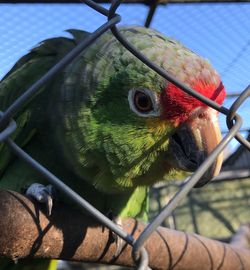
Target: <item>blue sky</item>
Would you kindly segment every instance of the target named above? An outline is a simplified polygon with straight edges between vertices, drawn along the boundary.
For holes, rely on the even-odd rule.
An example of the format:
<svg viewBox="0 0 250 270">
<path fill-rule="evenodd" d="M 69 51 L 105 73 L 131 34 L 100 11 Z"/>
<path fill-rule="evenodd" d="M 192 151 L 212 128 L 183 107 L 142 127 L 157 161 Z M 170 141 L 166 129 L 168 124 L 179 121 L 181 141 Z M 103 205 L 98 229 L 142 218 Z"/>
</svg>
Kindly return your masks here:
<svg viewBox="0 0 250 270">
<path fill-rule="evenodd" d="M 229 4 L 170 4 L 166 6 L 159 6 L 152 22 L 152 27 L 180 41 L 197 53 L 209 59 L 221 75 L 223 81 L 228 93 L 242 92 L 249 83 L 250 73 L 250 3 L 233 3 Z M 63 30 L 71 28 L 83 29 L 91 32 L 107 20 L 106 18 L 83 4 L 6 4 L 0 4 L 0 78 L 8 71 L 18 58 L 24 54 L 37 43 L 42 40 L 49 37 L 65 35 Z M 122 5 L 117 12 L 122 16 L 122 25 L 143 25 L 147 14 L 148 8 L 146 5 Z M 250 127 L 250 104 L 248 100 L 241 109 L 240 112 L 244 120 L 244 128 Z M 226 130 L 225 119 L 221 116 L 221 124 L 222 130 Z M 234 99 L 230 98 L 225 101 L 225 106 L 230 106 Z"/>
</svg>

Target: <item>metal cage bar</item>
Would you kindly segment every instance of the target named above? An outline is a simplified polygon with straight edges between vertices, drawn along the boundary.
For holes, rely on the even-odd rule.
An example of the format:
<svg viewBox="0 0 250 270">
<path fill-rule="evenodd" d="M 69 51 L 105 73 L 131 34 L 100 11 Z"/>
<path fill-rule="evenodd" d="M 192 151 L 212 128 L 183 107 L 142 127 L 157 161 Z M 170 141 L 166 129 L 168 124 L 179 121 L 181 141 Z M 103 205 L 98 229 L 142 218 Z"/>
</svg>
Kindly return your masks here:
<svg viewBox="0 0 250 270">
<path fill-rule="evenodd" d="M 95 218 L 122 238 L 129 244 L 133 246 L 133 257 L 138 266 L 138 269 L 148 269 L 148 256 L 146 251 L 142 246 L 148 238 L 163 221 L 166 217 L 170 216 L 179 203 L 189 192 L 211 165 L 216 158 L 234 137 L 250 151 L 250 143 L 238 133 L 242 124 L 242 119 L 237 113 L 238 109 L 250 94 L 250 85 L 243 91 L 230 108 L 226 108 L 207 98 L 186 85 L 179 81 L 164 70 L 148 59 L 130 43 L 126 39 L 115 25 L 121 21 L 121 17 L 116 12 L 122 1 L 120 0 L 113 0 L 109 9 L 104 8 L 97 3 L 91 0 L 86 0 L 83 2 L 106 17 L 108 21 L 102 25 L 85 39 L 64 57 L 43 76 L 30 87 L 3 112 L 0 115 L 0 142 L 6 143 L 15 154 L 31 166 L 50 182 L 54 185 L 81 207 L 87 211 Z M 200 166 L 197 170 L 184 184 L 180 186 L 178 191 L 170 201 L 146 228 L 141 234 L 136 242 L 131 235 L 125 232 L 119 227 L 86 201 L 79 195 L 71 189 L 61 180 L 50 172 L 30 156 L 10 139 L 10 136 L 17 127 L 13 118 L 24 102 L 27 102 L 47 81 L 51 79 L 100 36 L 110 29 L 118 41 L 135 56 L 165 79 L 174 84 L 185 92 L 218 111 L 226 115 L 227 124 L 229 131 L 209 156 Z M 77 1 L 53 1 L 56 2 L 79 2 Z M 14 2 L 35 2 L 33 1 L 11 1 Z M 169 2 L 182 2 L 184 1 L 167 1 Z M 40 1 L 44 3 L 47 2 L 51 3 L 51 1 Z M 147 1 L 141 1 L 144 3 L 150 3 Z M 125 1 L 129 3 L 135 1 Z M 197 1 L 187 1 L 190 2 L 199 2 Z M 106 1 L 97 1 L 101 3 Z"/>
</svg>

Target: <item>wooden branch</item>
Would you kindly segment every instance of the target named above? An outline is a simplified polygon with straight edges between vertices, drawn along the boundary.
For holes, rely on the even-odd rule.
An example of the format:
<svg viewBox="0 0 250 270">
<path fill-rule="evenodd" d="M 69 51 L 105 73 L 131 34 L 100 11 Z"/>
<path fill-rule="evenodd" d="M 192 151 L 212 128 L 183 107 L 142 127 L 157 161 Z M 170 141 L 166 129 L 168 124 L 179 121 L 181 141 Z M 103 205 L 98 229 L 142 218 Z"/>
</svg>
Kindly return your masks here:
<svg viewBox="0 0 250 270">
<path fill-rule="evenodd" d="M 90 217 L 88 217 L 75 208 L 59 204 L 55 206 L 51 217 L 47 218 L 40 209 L 38 204 L 34 203 L 27 198 L 17 193 L 0 189 L 0 256 L 16 259 L 24 258 L 30 256 L 36 258 L 51 258 L 76 261 L 93 262 L 130 266 L 134 265 L 131 255 L 132 248 L 126 245 L 119 256 L 115 258 L 116 245 L 109 230 L 105 228 Z M 237 247 L 202 237 L 194 234 L 189 234 L 160 227 L 157 231 L 152 235 L 146 243 L 145 247 L 149 255 L 150 267 L 154 269 L 171 269 L 175 270 L 180 269 L 198 270 L 217 269 L 223 270 L 250 269 L 250 250 Z M 139 236 L 145 225 L 133 219 L 124 219 L 122 225 L 124 230 L 132 234 L 135 239 Z"/>
</svg>

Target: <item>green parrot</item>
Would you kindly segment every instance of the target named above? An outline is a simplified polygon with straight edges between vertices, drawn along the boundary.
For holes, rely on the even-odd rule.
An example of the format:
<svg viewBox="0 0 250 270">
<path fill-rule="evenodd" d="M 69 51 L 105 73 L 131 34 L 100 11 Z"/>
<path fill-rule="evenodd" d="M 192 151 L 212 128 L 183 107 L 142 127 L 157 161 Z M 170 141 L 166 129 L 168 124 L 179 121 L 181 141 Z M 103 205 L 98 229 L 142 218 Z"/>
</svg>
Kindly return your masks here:
<svg viewBox="0 0 250 270">
<path fill-rule="evenodd" d="M 21 108 L 15 118 L 18 127 L 12 136 L 13 140 L 34 158 L 69 185 L 104 214 L 111 211 L 115 217 L 133 217 L 147 221 L 148 201 L 148 187 L 161 180 L 172 180 L 182 171 L 194 172 L 222 138 L 218 123 L 218 112 L 187 94 L 149 68 L 120 44 L 109 30 L 99 38 L 62 71 L 45 84 L 34 97 Z M 221 104 L 225 96 L 225 90 L 218 74 L 208 62 L 176 41 L 154 30 L 141 27 L 119 27 L 120 33 L 149 59 L 164 69 L 179 80 L 205 96 Z M 0 82 L 0 110 L 4 112 L 10 104 L 90 33 L 78 30 L 67 30 L 72 36 L 48 39 L 42 42 L 19 60 Z M 15 157 L 3 143 L 0 143 L 0 187 L 22 192 L 26 189 L 26 194 L 46 203 L 51 207 L 51 188 L 45 180 L 20 159 Z M 196 186 L 202 186 L 219 173 L 222 161 L 221 154 Z M 21 263 L 17 269 L 31 269 Z M 35 270 L 40 268 L 31 267 Z"/>
</svg>

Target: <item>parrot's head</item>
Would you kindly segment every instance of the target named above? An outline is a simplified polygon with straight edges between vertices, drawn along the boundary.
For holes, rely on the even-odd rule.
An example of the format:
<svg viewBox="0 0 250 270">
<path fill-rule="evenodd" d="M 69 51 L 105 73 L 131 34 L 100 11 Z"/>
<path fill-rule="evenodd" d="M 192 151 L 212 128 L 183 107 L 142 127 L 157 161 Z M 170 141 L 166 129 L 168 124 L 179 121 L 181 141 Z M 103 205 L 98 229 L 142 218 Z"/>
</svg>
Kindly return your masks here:
<svg viewBox="0 0 250 270">
<path fill-rule="evenodd" d="M 170 82 L 161 96 L 161 102 L 163 110 L 161 118 L 173 123 L 176 128 L 174 132 L 171 136 L 167 152 L 170 153 L 168 163 L 177 169 L 192 172 L 194 172 L 208 156 L 221 140 L 221 134 L 218 121 L 218 112 L 196 99 L 186 94 Z M 207 84 L 198 80 L 196 83 L 189 85 L 194 89 L 205 96 L 221 104 L 225 97 L 225 93 L 223 85 L 218 79 L 217 83 Z M 196 187 L 201 187 L 217 175 L 220 171 L 223 159 L 222 153 L 220 154 L 211 166 L 195 186 Z M 209 75 L 211 76 L 215 75 L 215 73 Z"/>
<path fill-rule="evenodd" d="M 80 160 L 92 171 L 90 178 L 99 190 L 114 191 L 138 186 L 151 185 L 163 179 L 173 179 L 176 172 L 185 171 L 194 172 L 208 156 L 220 141 L 221 135 L 218 123 L 218 112 L 183 91 L 173 84 L 163 78 L 140 61 L 121 45 L 110 33 L 106 33 L 83 56 L 85 60 L 83 77 L 88 78 L 88 83 L 82 79 L 85 90 L 89 95 L 88 102 L 84 101 L 84 108 L 79 115 L 85 119 L 81 125 L 84 131 L 85 149 L 81 148 L 83 155 Z M 225 90 L 218 74 L 207 61 L 175 41 L 168 38 L 156 31 L 139 27 L 127 27 L 119 29 L 129 41 L 149 59 L 163 68 L 180 81 L 217 103 L 222 104 L 225 96 Z M 200 180 L 197 186 L 202 186 L 219 173 L 222 162 L 221 154 Z"/>
</svg>

